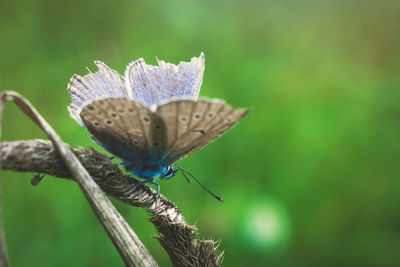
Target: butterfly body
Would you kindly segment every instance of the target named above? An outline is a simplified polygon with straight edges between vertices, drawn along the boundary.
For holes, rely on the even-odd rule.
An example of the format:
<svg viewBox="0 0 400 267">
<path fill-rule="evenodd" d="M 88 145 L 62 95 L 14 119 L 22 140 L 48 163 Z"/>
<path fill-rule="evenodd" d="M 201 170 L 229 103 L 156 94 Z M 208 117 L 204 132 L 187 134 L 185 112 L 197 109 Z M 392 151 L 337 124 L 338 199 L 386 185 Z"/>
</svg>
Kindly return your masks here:
<svg viewBox="0 0 400 267">
<path fill-rule="evenodd" d="M 172 166 L 164 166 L 157 162 L 145 161 L 136 162 L 134 161 L 122 161 L 121 165 L 124 166 L 125 170 L 126 170 L 130 172 L 136 176 L 147 180 L 154 178 L 161 178 L 167 176 L 167 175 L 172 168 Z"/>
<path fill-rule="evenodd" d="M 204 71 L 204 57 L 202 53 L 199 58 L 193 58 L 190 63 L 182 62 L 177 66 L 159 60 L 159 67 L 147 65 L 142 59 L 131 63 L 128 67 L 124 78 L 101 62 L 94 62 L 99 68 L 98 72 L 89 74 L 83 77 L 76 75 L 72 78 L 68 89 L 71 94 L 72 102 L 69 108 L 72 117 L 89 130 L 96 142 L 112 154 L 122 160 L 121 165 L 132 174 L 156 185 L 155 178 L 167 179 L 173 176 L 177 171 L 174 167 L 174 163 L 188 156 L 206 145 L 228 130 L 247 114 L 248 109 L 235 109 L 219 100 L 197 100 Z"/>
</svg>

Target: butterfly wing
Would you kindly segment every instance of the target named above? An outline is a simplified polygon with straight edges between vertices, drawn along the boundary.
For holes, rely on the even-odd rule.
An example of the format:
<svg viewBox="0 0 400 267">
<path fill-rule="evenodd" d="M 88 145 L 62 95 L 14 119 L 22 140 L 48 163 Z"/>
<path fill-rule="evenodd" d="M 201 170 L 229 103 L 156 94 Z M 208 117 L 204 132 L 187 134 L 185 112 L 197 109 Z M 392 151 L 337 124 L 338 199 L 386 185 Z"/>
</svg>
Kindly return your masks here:
<svg viewBox="0 0 400 267">
<path fill-rule="evenodd" d="M 98 67 L 98 71 L 94 73 L 90 73 L 82 77 L 78 75 L 73 76 L 68 86 L 68 90 L 71 95 L 72 101 L 71 105 L 68 108 L 72 117 L 80 124 L 82 125 L 83 123 L 79 115 L 80 111 L 89 101 L 110 97 L 127 97 L 128 93 L 125 84 L 125 80 L 116 72 L 100 61 L 95 61 L 96 66 Z"/>
<path fill-rule="evenodd" d="M 234 109 L 228 105 L 221 102 L 200 100 L 199 101 L 183 100 L 173 101 L 158 107 L 155 113 L 139 102 L 125 98 L 109 98 L 95 101 L 83 107 L 80 115 L 84 124 L 93 135 L 95 140 L 107 150 L 124 161 L 133 164 L 134 168 L 138 170 L 142 167 L 153 165 L 167 166 L 190 155 L 215 139 L 229 129 L 248 113 L 248 109 Z"/>
<path fill-rule="evenodd" d="M 113 154 L 125 161 L 139 164 L 145 164 L 151 161 L 156 161 L 165 150 L 166 140 L 166 131 L 164 123 L 162 119 L 158 117 L 151 111 L 139 102 L 125 98 L 107 98 L 90 103 L 82 109 L 80 115 L 84 124 L 93 135 L 96 142 Z"/>
<path fill-rule="evenodd" d="M 190 62 L 182 62 L 177 66 L 173 64 L 158 60 L 158 66 L 153 66 L 146 64 L 144 60 L 140 59 L 129 64 L 125 73 L 126 81 L 126 86 L 130 91 L 131 97 L 135 100 L 142 103 L 149 108 L 154 104 L 159 105 L 171 100 L 172 99 L 188 99 L 197 100 L 203 77 L 204 69 L 204 57 L 203 53 L 198 58 L 196 57 L 192 58 Z"/>
<path fill-rule="evenodd" d="M 180 160 L 188 156 L 214 140 L 219 136 L 228 130 L 248 113 L 249 109 L 234 109 L 230 106 L 224 103 L 217 101 L 211 101 L 201 100 L 197 101 L 185 100 L 179 100 L 167 103 L 158 107 L 156 114 L 164 120 L 166 126 L 167 138 L 166 150 L 162 158 L 162 162 L 172 163 Z"/>
</svg>

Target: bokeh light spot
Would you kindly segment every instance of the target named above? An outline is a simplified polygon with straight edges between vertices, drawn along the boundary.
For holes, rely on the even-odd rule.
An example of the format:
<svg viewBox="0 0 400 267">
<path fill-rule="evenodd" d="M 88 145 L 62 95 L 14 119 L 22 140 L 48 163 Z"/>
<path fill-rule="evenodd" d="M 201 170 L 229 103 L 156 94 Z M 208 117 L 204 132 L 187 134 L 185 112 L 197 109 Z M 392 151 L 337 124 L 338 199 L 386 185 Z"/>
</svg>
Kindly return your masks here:
<svg viewBox="0 0 400 267">
<path fill-rule="evenodd" d="M 242 225 L 242 237 L 252 250 L 273 251 L 281 250 L 287 247 L 290 236 L 290 220 L 288 214 L 284 205 L 275 199 L 264 197 L 266 198 L 258 199 L 250 205 L 248 210 L 244 213 Z"/>
</svg>

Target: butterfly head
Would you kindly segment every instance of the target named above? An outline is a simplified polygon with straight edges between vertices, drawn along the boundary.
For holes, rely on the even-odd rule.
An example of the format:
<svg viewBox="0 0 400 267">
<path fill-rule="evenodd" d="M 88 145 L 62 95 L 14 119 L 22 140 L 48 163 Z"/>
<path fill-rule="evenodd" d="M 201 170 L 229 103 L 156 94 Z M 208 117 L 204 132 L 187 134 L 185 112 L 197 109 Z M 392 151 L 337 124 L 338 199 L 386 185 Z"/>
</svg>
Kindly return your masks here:
<svg viewBox="0 0 400 267">
<path fill-rule="evenodd" d="M 171 178 L 176 174 L 179 169 L 174 169 L 172 165 L 167 167 L 167 172 L 162 176 L 161 177 L 162 180 L 170 179 Z"/>
</svg>

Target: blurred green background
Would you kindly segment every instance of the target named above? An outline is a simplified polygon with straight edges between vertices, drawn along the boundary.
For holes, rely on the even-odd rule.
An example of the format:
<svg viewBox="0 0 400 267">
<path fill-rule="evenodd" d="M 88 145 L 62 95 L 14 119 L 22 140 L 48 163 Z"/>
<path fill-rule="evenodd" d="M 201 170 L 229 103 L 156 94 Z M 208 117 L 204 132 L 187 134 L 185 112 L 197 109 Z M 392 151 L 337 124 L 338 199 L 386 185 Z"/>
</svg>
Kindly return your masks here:
<svg viewBox="0 0 400 267">
<path fill-rule="evenodd" d="M 225 250 L 225 266 L 400 266 L 400 63 L 400 1 L 336 1 L 332 0 L 312 1 L 209 1 L 132 1 L 98 1 L 2 0 L 0 4 L 0 90 L 16 90 L 29 99 L 67 143 L 73 146 L 90 146 L 101 149 L 92 142 L 87 131 L 72 120 L 66 108 L 71 100 L 66 88 L 72 74 L 87 74 L 86 65 L 94 72 L 93 60 L 101 60 L 122 74 L 129 61 L 144 57 L 148 63 L 156 64 L 155 57 L 171 62 L 187 61 L 205 51 L 206 67 L 201 96 L 224 99 L 235 107 L 249 107 L 253 110 L 238 126 L 218 140 L 180 163 L 212 190 L 224 198 L 226 203 L 221 204 L 195 184 L 187 184 L 181 175 L 161 183 L 161 192 L 180 207 L 188 223 L 197 225 L 201 238 L 221 239 L 221 249 Z M 122 266 L 122 261 L 75 183 L 48 177 L 36 187 L 31 186 L 29 180 L 35 174 L 3 172 L 4 227 L 10 260 L 13 266 Z M 113 201 L 161 266 L 170 266 L 169 258 L 153 237 L 156 233 L 143 210 Z M 45 138 L 42 132 L 10 103 L 5 109 L 3 140 Z"/>
</svg>

